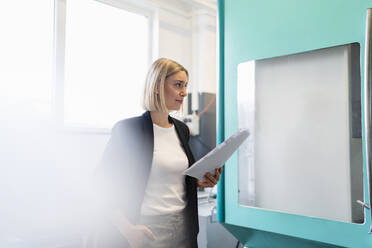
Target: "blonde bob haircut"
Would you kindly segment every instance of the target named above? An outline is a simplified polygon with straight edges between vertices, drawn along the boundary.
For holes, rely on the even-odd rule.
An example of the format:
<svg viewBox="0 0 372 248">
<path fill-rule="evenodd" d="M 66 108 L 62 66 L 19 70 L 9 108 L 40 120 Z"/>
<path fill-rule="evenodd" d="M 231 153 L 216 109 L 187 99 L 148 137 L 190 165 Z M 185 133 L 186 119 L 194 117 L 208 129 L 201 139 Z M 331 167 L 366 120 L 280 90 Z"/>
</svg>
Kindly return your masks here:
<svg viewBox="0 0 372 248">
<path fill-rule="evenodd" d="M 148 72 L 146 77 L 143 98 L 143 109 L 150 111 L 170 112 L 167 108 L 165 103 L 164 88 L 164 84 L 166 79 L 176 73 L 184 70 L 188 78 L 188 72 L 183 66 L 176 62 L 172 60 L 165 58 L 160 58 L 155 61 L 151 66 Z"/>
</svg>

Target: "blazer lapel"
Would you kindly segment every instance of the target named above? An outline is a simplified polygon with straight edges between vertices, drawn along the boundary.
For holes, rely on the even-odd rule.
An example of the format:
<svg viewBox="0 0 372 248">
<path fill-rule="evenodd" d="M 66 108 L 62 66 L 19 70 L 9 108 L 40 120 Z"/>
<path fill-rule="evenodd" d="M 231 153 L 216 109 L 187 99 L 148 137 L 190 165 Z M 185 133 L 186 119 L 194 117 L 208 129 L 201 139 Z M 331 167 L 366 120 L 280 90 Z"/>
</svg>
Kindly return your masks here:
<svg viewBox="0 0 372 248">
<path fill-rule="evenodd" d="M 147 160 L 146 163 L 149 167 L 149 169 L 151 168 L 153 156 L 154 146 L 153 124 L 150 113 L 151 112 L 147 111 L 142 115 L 143 123 L 143 146 L 144 156 Z"/>
<path fill-rule="evenodd" d="M 178 123 L 178 121 L 169 116 L 168 118 L 170 123 L 173 123 L 175 126 L 176 132 L 181 142 L 183 148 L 187 156 L 189 163 L 189 168 L 195 161 L 195 160 L 189 147 L 188 142 L 188 138 L 189 134 L 187 133 L 188 131 L 188 129 L 182 128 L 181 124 Z"/>
</svg>

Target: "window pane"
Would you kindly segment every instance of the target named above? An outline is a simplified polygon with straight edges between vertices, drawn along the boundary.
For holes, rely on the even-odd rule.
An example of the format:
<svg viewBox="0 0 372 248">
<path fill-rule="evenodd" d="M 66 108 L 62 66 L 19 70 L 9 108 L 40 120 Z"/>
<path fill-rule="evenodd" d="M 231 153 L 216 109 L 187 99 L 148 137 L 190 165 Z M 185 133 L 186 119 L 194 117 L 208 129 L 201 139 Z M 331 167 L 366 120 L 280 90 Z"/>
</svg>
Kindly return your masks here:
<svg viewBox="0 0 372 248">
<path fill-rule="evenodd" d="M 144 16 L 136 14 L 92 0 L 75 0 L 67 2 L 65 81 L 64 119 L 67 125 L 102 127 L 110 128 L 117 121 L 124 118 L 140 114 L 142 110 L 141 105 L 141 98 L 146 70 L 147 70 L 149 54 L 148 19 Z"/>
</svg>

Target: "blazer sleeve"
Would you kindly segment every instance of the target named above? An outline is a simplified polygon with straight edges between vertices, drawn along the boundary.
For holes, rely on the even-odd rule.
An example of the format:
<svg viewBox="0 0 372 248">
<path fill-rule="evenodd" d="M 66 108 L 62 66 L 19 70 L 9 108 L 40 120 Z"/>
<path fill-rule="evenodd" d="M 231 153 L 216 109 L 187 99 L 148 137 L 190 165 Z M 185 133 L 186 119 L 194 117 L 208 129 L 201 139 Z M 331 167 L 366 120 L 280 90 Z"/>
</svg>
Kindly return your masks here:
<svg viewBox="0 0 372 248">
<path fill-rule="evenodd" d="M 112 129 L 111 136 L 106 146 L 104 151 L 100 162 L 97 169 L 96 169 L 94 178 L 95 182 L 95 189 L 97 198 L 97 202 L 100 208 L 106 211 L 109 209 L 113 209 L 120 205 L 121 198 L 117 197 L 120 193 L 124 178 L 121 178 L 124 170 L 123 166 L 127 164 L 125 161 L 126 154 L 125 154 L 127 150 L 126 145 L 123 139 L 125 136 L 125 130 L 123 127 L 123 123 L 117 123 Z"/>
<path fill-rule="evenodd" d="M 141 126 L 141 119 L 137 118 L 132 118 L 120 121 L 113 127 L 111 136 L 104 151 L 99 167 L 96 172 L 96 183 L 98 200 L 102 211 L 109 211 L 118 209 L 132 222 L 137 219 L 142 197 L 143 197 L 145 184 L 151 166 L 147 164 L 148 158 L 152 159 L 152 153 L 150 154 L 148 150 L 144 148 L 144 139 L 143 130 Z"/>
</svg>

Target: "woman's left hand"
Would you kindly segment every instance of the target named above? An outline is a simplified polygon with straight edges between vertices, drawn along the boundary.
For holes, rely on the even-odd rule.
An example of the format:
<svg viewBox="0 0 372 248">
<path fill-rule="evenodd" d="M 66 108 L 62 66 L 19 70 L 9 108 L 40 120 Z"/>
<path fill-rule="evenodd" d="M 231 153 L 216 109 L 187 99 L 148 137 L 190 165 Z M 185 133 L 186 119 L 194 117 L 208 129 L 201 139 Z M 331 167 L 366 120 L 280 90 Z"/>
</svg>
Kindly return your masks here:
<svg viewBox="0 0 372 248">
<path fill-rule="evenodd" d="M 204 175 L 204 179 L 205 179 L 203 182 L 199 180 L 197 182 L 197 186 L 200 187 L 213 187 L 218 183 L 220 176 L 220 175 L 222 172 L 222 167 L 215 169 L 215 175 L 213 176 L 208 172 Z"/>
</svg>

